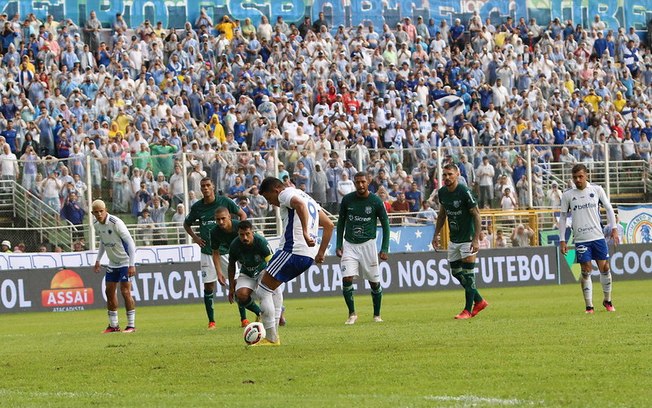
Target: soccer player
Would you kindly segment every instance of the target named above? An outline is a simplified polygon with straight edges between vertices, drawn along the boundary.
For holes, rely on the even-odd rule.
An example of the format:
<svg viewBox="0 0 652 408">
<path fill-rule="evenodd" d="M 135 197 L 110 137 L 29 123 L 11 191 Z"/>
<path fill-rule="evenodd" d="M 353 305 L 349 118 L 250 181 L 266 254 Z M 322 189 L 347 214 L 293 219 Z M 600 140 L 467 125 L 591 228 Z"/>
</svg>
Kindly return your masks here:
<svg viewBox="0 0 652 408">
<path fill-rule="evenodd" d="M 341 203 L 337 225 L 337 234 L 336 253 L 341 259 L 341 268 L 343 279 L 343 294 L 349 313 L 345 324 L 350 325 L 355 324 L 358 317 L 355 310 L 353 280 L 362 272 L 364 278 L 370 282 L 373 307 L 373 320 L 378 323 L 383 321 L 380 314 L 382 298 L 382 288 L 380 284 L 379 259 L 388 260 L 388 255 L 390 231 L 389 220 L 382 200 L 368 190 L 367 174 L 359 171 L 354 177 L 355 191 L 344 196 Z M 380 219 L 383 231 L 383 238 L 380 253 L 376 250 L 377 220 Z"/>
<path fill-rule="evenodd" d="M 438 236 L 447 219 L 450 233 L 450 240 L 447 256 L 451 273 L 460 283 L 465 290 L 465 307 L 454 319 L 468 319 L 473 317 L 488 306 L 488 302 L 482 298 L 476 287 L 474 271 L 476 257 L 479 247 L 479 236 L 481 229 L 481 221 L 477 203 L 468 187 L 459 183 L 458 179 L 460 174 L 458 167 L 452 163 L 443 166 L 443 180 L 444 186 L 438 190 L 438 197 L 441 205 L 437 219 L 436 227 L 432 242 L 433 249 L 439 248 Z"/>
<path fill-rule="evenodd" d="M 224 281 L 223 270 L 229 271 L 230 259 L 229 253 L 231 245 L 239 236 L 238 229 L 240 221 L 232 219 L 228 208 L 219 206 L 215 212 L 216 227 L 210 233 L 211 238 L 210 242 L 212 250 L 212 259 L 217 273 L 218 281 Z M 239 308 L 242 312 L 241 317 L 241 326 L 246 327 L 249 323 L 245 313 L 245 308 L 255 313 L 257 317 L 260 315 L 260 309 L 251 298 L 251 302 L 246 303 L 238 302 Z M 235 280 L 239 278 L 236 275 L 236 271 L 234 268 L 233 276 L 229 276 L 229 287 L 235 284 Z M 229 298 L 230 303 L 233 303 L 231 298 Z"/>
<path fill-rule="evenodd" d="M 94 225 L 99 237 L 99 247 L 94 268 L 95 273 L 100 273 L 100 262 L 105 252 L 109 260 L 109 264 L 106 269 L 105 280 L 106 286 L 105 291 L 107 302 L 109 325 L 102 333 L 109 333 L 120 332 L 118 313 L 118 304 L 117 287 L 120 282 L 120 291 L 125 303 L 127 322 L 124 333 L 131 333 L 136 331 L 135 324 L 135 302 L 131 294 L 131 285 L 130 278 L 136 275 L 135 260 L 135 254 L 136 248 L 135 243 L 123 221 L 107 212 L 105 203 L 101 200 L 95 200 L 92 204 L 92 213 L 96 220 Z"/>
<path fill-rule="evenodd" d="M 218 276 L 212 258 L 212 248 L 210 244 L 210 233 L 216 227 L 215 216 L 215 212 L 218 207 L 226 207 L 231 214 L 236 214 L 240 220 L 246 219 L 246 215 L 242 209 L 231 200 L 222 196 L 216 196 L 214 186 L 212 181 L 209 177 L 205 177 L 200 182 L 200 187 L 203 198 L 192 205 L 189 213 L 184 222 L 184 229 L 201 248 L 201 262 L 202 277 L 204 285 L 204 303 L 209 322 L 208 327 L 209 330 L 215 329 L 213 298 L 218 280 Z M 192 225 L 199 220 L 199 236 L 192 229 Z M 226 284 L 223 274 L 219 279 L 219 283 L 224 287 Z M 240 314 L 246 313 L 242 310 Z"/>
<path fill-rule="evenodd" d="M 298 189 L 284 185 L 282 181 L 273 177 L 268 177 L 261 182 L 260 192 L 270 204 L 279 207 L 284 231 L 281 236 L 278 249 L 263 272 L 256 290 L 260 303 L 263 324 L 266 330 L 266 338 L 260 341 L 257 345 L 280 345 L 275 324 L 275 309 L 281 308 L 280 299 L 272 296 L 274 292 L 282 283 L 290 281 L 304 272 L 311 266 L 313 262 L 322 263 L 335 226 L 318 204 L 306 193 Z M 323 227 L 321 242 L 317 248 L 319 226 Z"/>
<path fill-rule="evenodd" d="M 609 255 L 606 240 L 603 234 L 599 209 L 599 204 L 605 208 L 607 217 L 608 225 L 611 229 L 611 238 L 614 243 L 618 244 L 618 230 L 616 226 L 616 216 L 603 188 L 597 185 L 590 184 L 587 180 L 587 167 L 583 164 L 577 164 L 571 169 L 572 177 L 575 187 L 564 192 L 561 201 L 561 212 L 559 223 L 561 253 L 565 255 L 568 250 L 565 236 L 567 215 L 570 211 L 572 218 L 572 232 L 575 240 L 576 258 L 581 267 L 581 286 L 584 296 L 587 314 L 594 313 L 592 298 L 591 261 L 595 260 L 597 264 L 604 296 L 603 305 L 608 312 L 616 311 L 611 301 L 612 279 L 609 266 Z"/>
<path fill-rule="evenodd" d="M 259 235 L 254 233 L 252 223 L 246 220 L 238 223 L 236 230 L 238 237 L 231 242 L 228 252 L 228 268 L 229 286 L 228 299 L 231 304 L 237 299 L 238 304 L 260 315 L 260 310 L 254 301 L 251 295 L 257 287 L 259 274 L 264 270 L 272 256 L 272 252 L 266 239 Z M 276 326 L 280 317 L 280 310 L 275 310 Z M 273 296 L 283 296 L 279 286 Z M 240 273 L 236 278 L 236 267 L 239 262 L 240 268 Z"/>
</svg>

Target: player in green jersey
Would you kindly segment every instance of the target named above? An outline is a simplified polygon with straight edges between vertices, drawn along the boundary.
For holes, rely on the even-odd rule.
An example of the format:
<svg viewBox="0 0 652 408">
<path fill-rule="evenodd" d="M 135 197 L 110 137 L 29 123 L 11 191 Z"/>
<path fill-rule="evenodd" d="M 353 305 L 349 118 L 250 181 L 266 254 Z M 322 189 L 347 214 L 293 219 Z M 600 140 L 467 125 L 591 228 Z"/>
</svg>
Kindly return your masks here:
<svg viewBox="0 0 652 408">
<path fill-rule="evenodd" d="M 230 212 L 226 207 L 218 207 L 215 213 L 216 226 L 210 233 L 211 238 L 212 258 L 217 274 L 217 278 L 219 282 L 225 282 L 223 271 L 228 270 L 229 264 L 229 252 L 231 243 L 238 239 L 238 229 L 240 221 L 236 220 L 232 220 Z M 239 303 L 240 318 L 242 327 L 246 327 L 250 322 L 246 317 L 245 307 L 255 313 L 257 317 L 260 315 L 260 309 L 252 300 L 252 304 L 246 306 Z M 229 285 L 235 281 L 237 277 L 234 270 L 234 276 L 229 278 Z"/>
<path fill-rule="evenodd" d="M 476 287 L 474 273 L 476 256 L 479 248 L 479 234 L 481 230 L 481 221 L 477 203 L 468 187 L 458 183 L 459 169 L 454 163 L 448 163 L 443 168 L 443 180 L 444 186 L 438 190 L 438 195 L 440 207 L 432 243 L 433 249 L 438 249 L 439 243 L 438 236 L 448 218 L 450 241 L 447 256 L 451 273 L 465 289 L 465 308 L 454 318 L 459 319 L 468 319 L 476 315 L 489 305 L 480 295 Z"/>
<path fill-rule="evenodd" d="M 260 310 L 251 296 L 252 292 L 257 288 L 259 275 L 264 270 L 272 256 L 272 252 L 266 239 L 259 235 L 254 233 L 252 224 L 248 221 L 241 221 L 237 227 L 237 238 L 232 241 L 229 250 L 229 262 L 228 266 L 229 286 L 228 299 L 231 304 L 236 299 L 239 305 L 253 311 L 258 310 L 257 316 L 260 316 Z M 276 310 L 276 325 L 278 326 L 280 315 L 280 310 Z M 236 267 L 238 263 L 240 266 L 240 273 L 236 278 Z M 281 287 L 276 289 L 282 297 Z"/>
<path fill-rule="evenodd" d="M 382 295 L 382 288 L 380 284 L 379 259 L 388 260 L 388 255 L 390 231 L 389 220 L 382 200 L 368 190 L 368 181 L 366 172 L 358 172 L 354 177 L 355 192 L 351 192 L 343 197 L 340 207 L 337 228 L 336 255 L 341 258 L 341 268 L 343 279 L 343 295 L 350 314 L 345 324 L 350 325 L 355 324 L 357 317 L 355 310 L 353 280 L 361 272 L 370 283 L 373 308 L 373 318 L 375 322 L 383 322 L 380 314 Z M 380 253 L 376 250 L 377 220 L 381 222 L 383 233 L 383 238 Z"/>
<path fill-rule="evenodd" d="M 192 238 L 194 243 L 198 244 L 201 249 L 201 261 L 202 279 L 204 283 L 204 302 L 209 322 L 208 329 L 215 329 L 213 298 L 216 288 L 216 283 L 218 279 L 215 267 L 212 258 L 212 249 L 210 243 L 210 233 L 216 225 L 215 216 L 215 210 L 219 207 L 226 207 L 232 214 L 237 215 L 240 220 L 246 219 L 246 213 L 230 199 L 222 196 L 216 196 L 213 183 L 210 178 L 206 177 L 200 181 L 200 186 L 203 198 L 195 203 L 191 208 L 189 213 L 184 222 L 184 229 Z M 199 236 L 192 230 L 192 226 L 195 222 L 199 222 Z M 226 283 L 223 276 L 219 282 L 223 287 Z"/>
</svg>

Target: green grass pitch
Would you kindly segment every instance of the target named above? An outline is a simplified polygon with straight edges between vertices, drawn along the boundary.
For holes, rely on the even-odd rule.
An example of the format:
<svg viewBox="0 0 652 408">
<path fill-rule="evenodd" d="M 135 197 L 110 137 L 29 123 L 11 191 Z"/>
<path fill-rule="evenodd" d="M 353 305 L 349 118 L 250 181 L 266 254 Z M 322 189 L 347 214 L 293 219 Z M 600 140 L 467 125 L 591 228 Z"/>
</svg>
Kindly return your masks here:
<svg viewBox="0 0 652 408">
<path fill-rule="evenodd" d="M 452 317 L 462 308 L 463 290 L 406 294 L 384 293 L 383 323 L 372 323 L 370 295 L 355 296 L 359 317 L 357 325 L 345 327 L 346 309 L 342 298 L 286 299 L 288 326 L 281 328 L 282 347 L 245 347 L 235 306 L 222 302 L 215 305 L 219 329 L 207 332 L 203 304 L 139 308 L 137 318 L 138 333 L 99 334 L 106 325 L 106 312 L 99 310 L 70 313 L 9 314 L 0 316 L 0 406 L 13 407 L 368 407 L 492 407 L 509 406 L 584 407 L 648 407 L 652 405 L 651 280 L 622 282 L 614 281 L 614 303 L 618 312 L 607 314 L 597 301 L 601 298 L 599 282 L 595 282 L 596 315 L 585 315 L 579 285 L 492 289 L 480 289 L 491 305 L 477 317 L 468 321 L 455 321 Z M 124 327 L 125 315 L 122 309 L 119 316 Z"/>
</svg>

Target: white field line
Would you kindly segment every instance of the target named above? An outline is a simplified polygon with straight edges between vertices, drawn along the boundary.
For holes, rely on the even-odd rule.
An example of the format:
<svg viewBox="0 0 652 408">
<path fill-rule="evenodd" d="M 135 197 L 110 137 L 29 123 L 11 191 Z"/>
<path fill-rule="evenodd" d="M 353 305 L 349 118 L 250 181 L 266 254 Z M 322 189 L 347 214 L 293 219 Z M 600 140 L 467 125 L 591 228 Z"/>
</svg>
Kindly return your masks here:
<svg viewBox="0 0 652 408">
<path fill-rule="evenodd" d="M 443 402 L 457 402 L 463 404 L 463 406 L 493 405 L 498 406 L 520 406 L 542 404 L 542 401 L 537 402 L 512 398 L 512 399 L 489 398 L 471 395 L 464 395 L 460 396 L 426 396 L 425 399 L 427 400 Z"/>
</svg>

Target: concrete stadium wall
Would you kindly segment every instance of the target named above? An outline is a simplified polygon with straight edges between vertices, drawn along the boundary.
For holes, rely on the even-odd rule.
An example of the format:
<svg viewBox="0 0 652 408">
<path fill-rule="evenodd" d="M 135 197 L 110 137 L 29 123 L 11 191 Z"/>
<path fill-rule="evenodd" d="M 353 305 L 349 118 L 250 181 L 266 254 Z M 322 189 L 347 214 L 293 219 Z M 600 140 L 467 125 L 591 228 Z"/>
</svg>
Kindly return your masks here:
<svg viewBox="0 0 652 408">
<path fill-rule="evenodd" d="M 434 0 L 424 1 L 402 0 L 345 0 L 338 2 L 323 0 L 289 0 L 285 1 L 259 0 L 253 1 L 237 0 L 199 1 L 191 0 L 115 0 L 111 1 L 91 0 L 66 0 L 32 1 L 0 0 L 0 9 L 12 16 L 18 10 L 23 17 L 32 12 L 43 21 L 47 14 L 52 14 L 58 21 L 68 17 L 79 24 L 83 24 L 90 11 L 95 10 L 100 20 L 108 27 L 114 20 L 116 12 L 123 13 L 131 27 L 136 27 L 146 19 L 163 22 L 166 27 L 182 27 L 186 20 L 194 22 L 203 6 L 216 23 L 225 13 L 241 20 L 249 16 L 254 24 L 258 24 L 262 15 L 268 15 L 273 25 L 279 15 L 287 22 L 301 22 L 305 15 L 310 15 L 314 20 L 319 12 L 323 11 L 332 28 L 341 24 L 348 26 L 371 22 L 377 27 L 381 27 L 384 22 L 394 26 L 401 18 L 421 16 L 434 19 L 438 22 L 443 19 L 450 21 L 458 17 L 465 21 L 476 10 L 484 18 L 490 17 L 494 23 L 501 22 L 506 16 L 536 18 L 541 26 L 558 17 L 563 20 L 571 19 L 576 23 L 589 25 L 595 15 L 599 15 L 610 29 L 633 26 L 639 31 L 645 30 L 647 21 L 652 17 L 652 0 L 600 0 L 596 1 L 574 0 Z"/>
<path fill-rule="evenodd" d="M 89 266 L 80 267 L 10 270 L 0 271 L 0 313 L 39 311 L 63 312 L 105 308 L 104 281 L 101 275 L 95 274 Z M 573 265 L 560 258 L 556 246 L 484 250 L 479 253 L 477 273 L 478 288 L 544 285 L 577 282 L 578 274 Z M 191 303 L 200 303 L 203 295 L 199 262 L 190 262 L 147 264 L 137 266 L 137 275 L 133 280 L 133 294 L 139 306 Z M 405 292 L 459 289 L 457 281 L 450 276 L 445 252 L 392 253 L 389 260 L 381 263 L 381 284 L 387 294 Z M 338 258 L 331 256 L 322 265 L 314 265 L 306 272 L 285 286 L 286 297 L 341 296 L 341 272 Z M 617 246 L 612 252 L 611 264 L 615 282 L 633 279 L 648 279 L 652 277 L 652 250 L 645 244 Z M 226 302 L 226 292 L 218 285 L 216 296 L 218 302 Z M 369 290 L 365 283 L 357 281 L 357 289 L 363 293 Z"/>
</svg>

